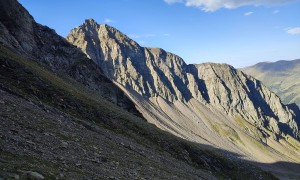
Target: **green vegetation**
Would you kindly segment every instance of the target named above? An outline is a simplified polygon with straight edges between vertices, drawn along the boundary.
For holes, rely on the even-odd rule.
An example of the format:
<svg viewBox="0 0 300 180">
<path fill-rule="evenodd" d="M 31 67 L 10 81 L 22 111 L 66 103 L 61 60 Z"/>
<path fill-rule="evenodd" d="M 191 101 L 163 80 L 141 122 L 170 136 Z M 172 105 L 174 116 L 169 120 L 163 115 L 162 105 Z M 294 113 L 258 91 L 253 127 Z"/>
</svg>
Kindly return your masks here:
<svg viewBox="0 0 300 180">
<path fill-rule="evenodd" d="M 225 124 L 215 123 L 211 123 L 211 125 L 215 132 L 216 132 L 220 135 L 229 139 L 232 143 L 237 144 L 245 145 L 242 141 L 237 132 L 233 129 Z"/>
<path fill-rule="evenodd" d="M 240 117 L 235 117 L 234 119 L 237 124 L 247 133 L 251 136 L 252 136 L 252 138 L 248 138 L 248 142 L 249 141 L 260 149 L 262 150 L 266 150 L 266 147 L 268 145 L 265 145 L 260 142 L 260 137 L 263 137 L 262 133 L 254 126 L 242 118 Z M 266 130 L 265 132 L 269 134 L 270 133 Z M 264 151 L 266 152 L 268 151 Z"/>
</svg>

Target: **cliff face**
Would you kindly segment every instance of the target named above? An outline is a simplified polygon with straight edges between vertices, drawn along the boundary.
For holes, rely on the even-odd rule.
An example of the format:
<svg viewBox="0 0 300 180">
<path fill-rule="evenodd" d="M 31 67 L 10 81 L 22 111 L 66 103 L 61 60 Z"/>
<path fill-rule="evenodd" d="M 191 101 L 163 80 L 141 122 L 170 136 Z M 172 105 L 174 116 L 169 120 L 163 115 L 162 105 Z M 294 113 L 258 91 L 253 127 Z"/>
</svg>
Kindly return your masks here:
<svg viewBox="0 0 300 180">
<path fill-rule="evenodd" d="M 197 65 L 188 65 L 179 57 L 173 54 L 158 48 L 144 48 L 117 30 L 107 25 L 98 25 L 93 19 L 89 19 L 77 28 L 73 29 L 67 37 L 68 41 L 78 47 L 99 65 L 103 70 L 105 75 L 130 91 L 137 93 L 143 97 L 149 99 L 158 97 L 170 103 L 174 103 L 178 101 L 187 104 L 192 98 L 222 112 L 232 117 L 239 117 L 244 119 L 253 125 L 258 128 L 265 128 L 273 133 L 272 137 L 276 139 L 283 135 L 288 134 L 299 139 L 299 133 L 295 112 L 282 104 L 279 98 L 258 81 L 226 64 L 214 64 L 210 63 Z"/>
<path fill-rule="evenodd" d="M 36 23 L 31 15 L 16 1 L 12 0 L 13 1 L 0 1 L 0 44 L 23 56 L 38 62 L 40 64 L 65 78 L 79 82 L 83 84 L 91 90 L 95 90 L 110 101 L 111 101 L 128 110 L 137 112 L 133 104 L 118 87 L 113 84 L 105 75 L 104 77 L 102 70 L 92 61 L 86 57 L 87 56 L 63 38 L 56 34 L 54 30 Z"/>
<path fill-rule="evenodd" d="M 252 124 L 258 127 L 264 127 L 279 135 L 281 131 L 285 133 L 292 134 L 299 139 L 299 131 L 297 122 L 299 117 L 297 117 L 295 112 L 282 103 L 278 97 L 259 81 L 228 65 L 222 64 L 202 64 L 195 66 L 197 70 L 198 76 L 205 83 L 209 100 L 210 103 L 232 116 L 238 115 L 247 120 Z"/>
</svg>

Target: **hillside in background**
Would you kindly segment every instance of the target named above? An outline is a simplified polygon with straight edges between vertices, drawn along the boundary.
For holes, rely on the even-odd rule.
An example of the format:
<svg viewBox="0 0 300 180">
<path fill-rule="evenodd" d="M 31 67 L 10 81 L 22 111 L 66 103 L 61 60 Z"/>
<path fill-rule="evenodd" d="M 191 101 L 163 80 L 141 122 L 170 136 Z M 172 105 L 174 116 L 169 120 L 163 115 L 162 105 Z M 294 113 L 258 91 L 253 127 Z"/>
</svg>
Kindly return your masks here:
<svg viewBox="0 0 300 180">
<path fill-rule="evenodd" d="M 253 66 L 248 67 L 241 69 L 246 73 L 260 80 L 268 87 L 273 91 L 282 99 L 284 103 L 289 104 L 296 103 L 300 108 L 300 59 L 297 60 L 289 61 L 265 62 L 259 63 Z"/>
</svg>

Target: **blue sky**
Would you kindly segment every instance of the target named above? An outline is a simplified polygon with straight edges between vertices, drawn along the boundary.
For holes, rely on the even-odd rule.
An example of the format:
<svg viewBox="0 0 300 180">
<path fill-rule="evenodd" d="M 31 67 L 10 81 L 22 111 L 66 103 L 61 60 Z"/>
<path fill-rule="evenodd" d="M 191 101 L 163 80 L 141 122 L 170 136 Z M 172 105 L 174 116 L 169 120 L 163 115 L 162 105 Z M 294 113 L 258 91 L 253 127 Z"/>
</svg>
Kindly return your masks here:
<svg viewBox="0 0 300 180">
<path fill-rule="evenodd" d="M 193 63 L 212 62 L 228 63 L 238 68 L 247 66 L 263 61 L 290 60 L 300 58 L 300 0 L 181 0 L 65 0 L 18 0 L 33 16 L 37 22 L 55 29 L 58 34 L 65 37 L 71 29 L 80 25 L 85 19 L 92 18 L 101 24 L 106 23 L 118 29 L 139 43 L 140 45 L 148 47 L 159 47 L 176 54 L 183 58 L 189 64 Z"/>
</svg>

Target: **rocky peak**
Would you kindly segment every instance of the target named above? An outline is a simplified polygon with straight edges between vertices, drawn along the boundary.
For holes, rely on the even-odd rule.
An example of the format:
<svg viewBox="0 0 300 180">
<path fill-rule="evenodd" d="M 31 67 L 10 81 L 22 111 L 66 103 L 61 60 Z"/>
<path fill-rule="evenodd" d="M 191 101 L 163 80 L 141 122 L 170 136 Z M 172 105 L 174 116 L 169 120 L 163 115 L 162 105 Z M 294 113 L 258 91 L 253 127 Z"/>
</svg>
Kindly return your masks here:
<svg viewBox="0 0 300 180">
<path fill-rule="evenodd" d="M 94 29 L 99 28 L 99 26 L 95 20 L 91 18 L 90 19 L 86 19 L 83 24 L 83 26 L 88 27 L 90 27 L 90 29 Z"/>
<path fill-rule="evenodd" d="M 135 42 L 119 31 L 112 27 L 105 24 L 100 25 L 93 20 L 86 20 L 83 24 L 76 28 L 74 28 L 66 38 L 70 42 L 78 47 L 80 47 L 82 51 L 96 63 L 101 66 L 105 74 L 112 79 L 115 79 L 113 71 L 115 67 L 119 67 L 122 63 L 124 58 L 127 59 L 126 54 L 129 54 L 131 52 L 130 56 L 138 57 L 140 53 L 140 46 Z"/>
</svg>

